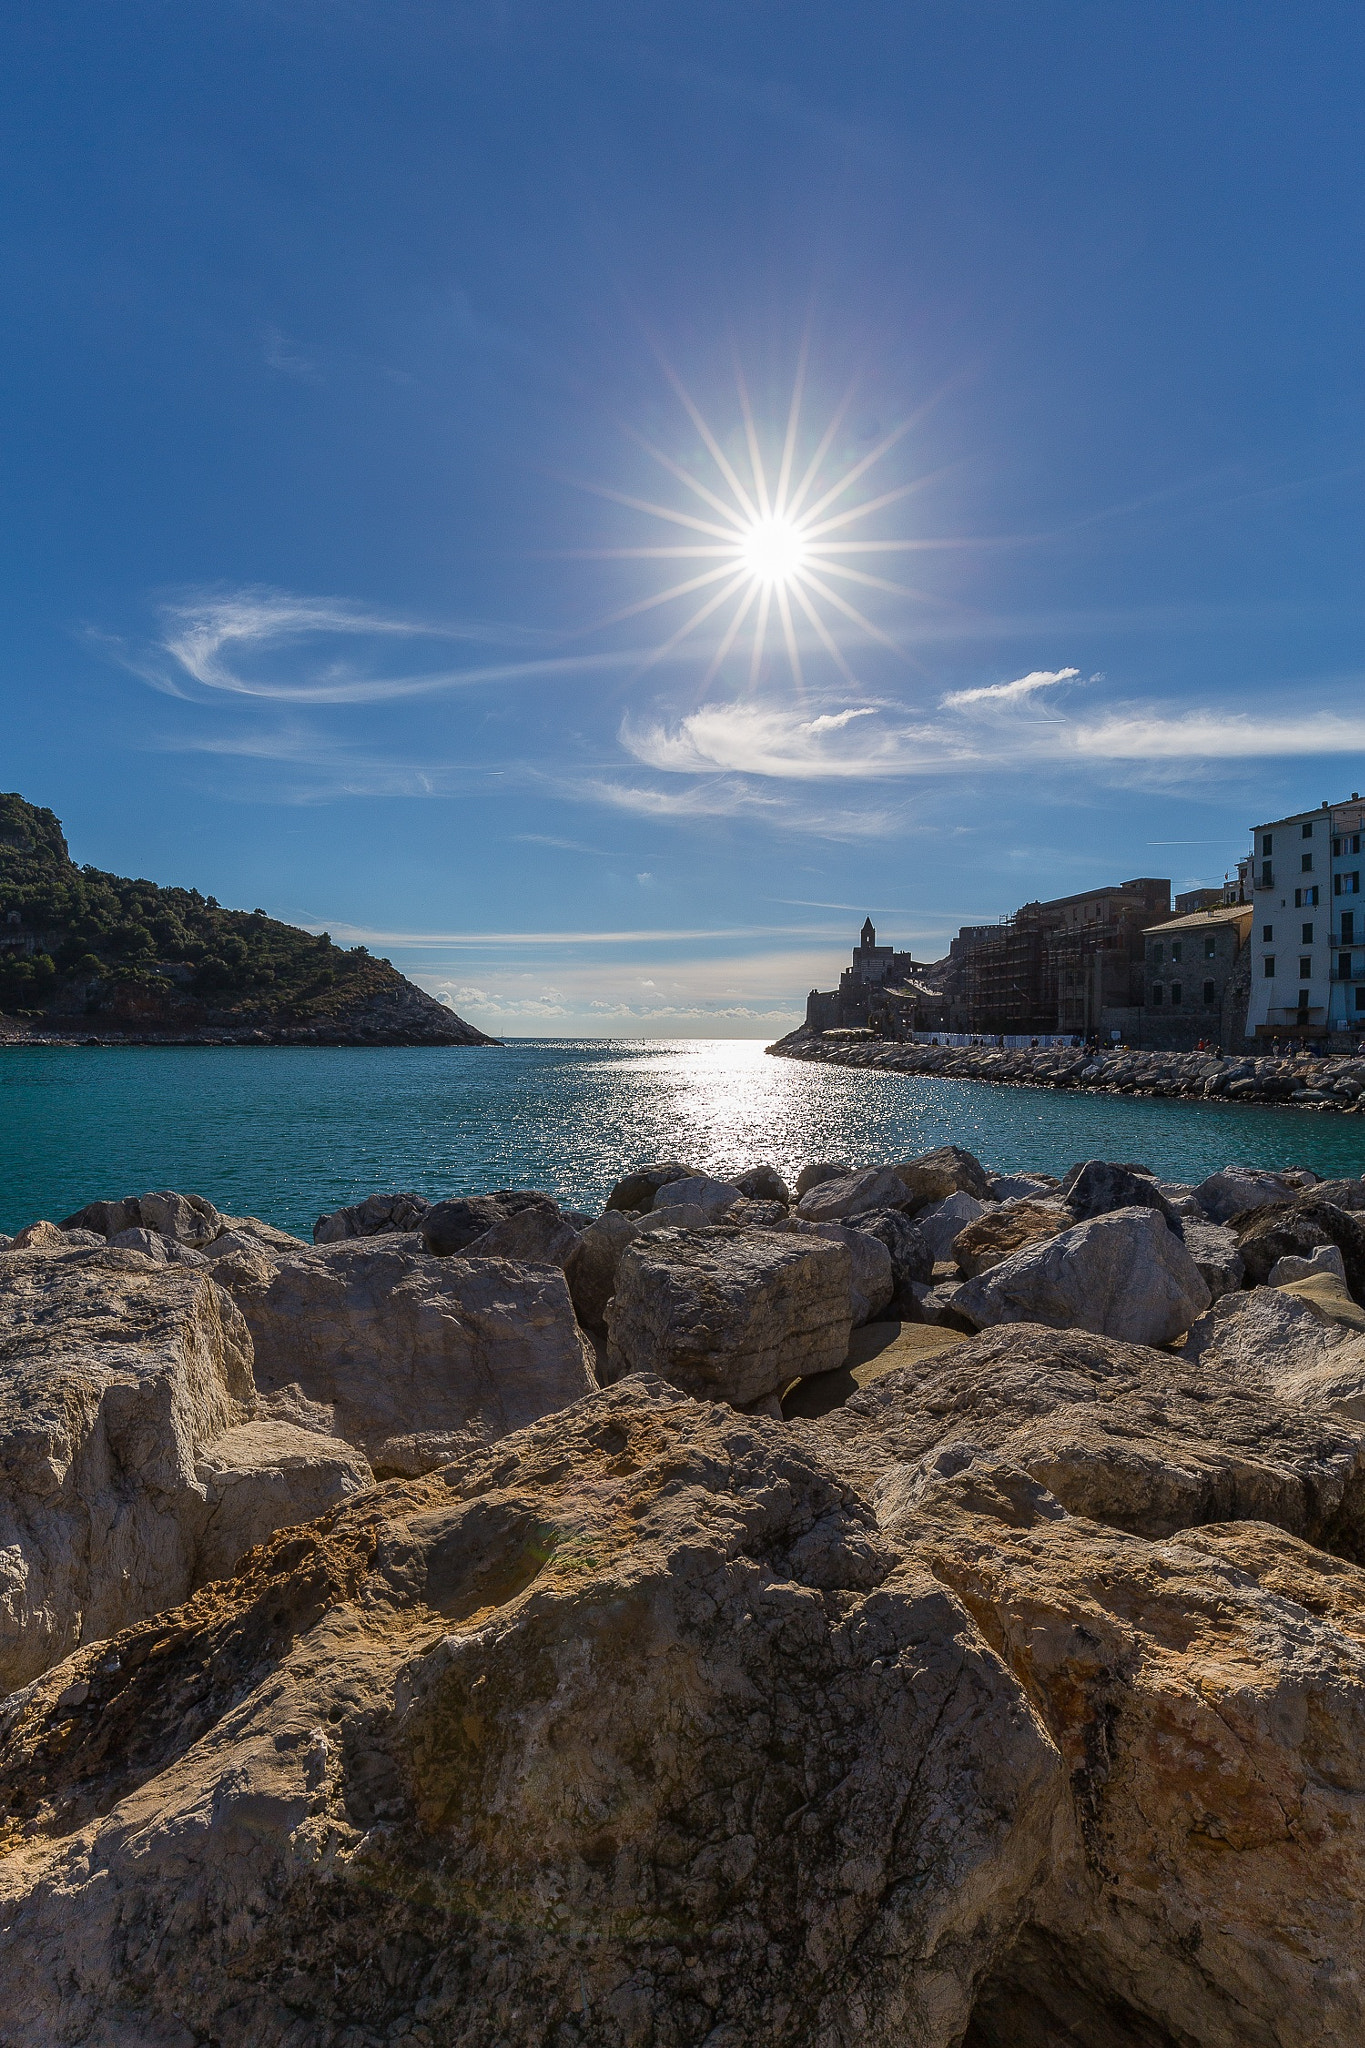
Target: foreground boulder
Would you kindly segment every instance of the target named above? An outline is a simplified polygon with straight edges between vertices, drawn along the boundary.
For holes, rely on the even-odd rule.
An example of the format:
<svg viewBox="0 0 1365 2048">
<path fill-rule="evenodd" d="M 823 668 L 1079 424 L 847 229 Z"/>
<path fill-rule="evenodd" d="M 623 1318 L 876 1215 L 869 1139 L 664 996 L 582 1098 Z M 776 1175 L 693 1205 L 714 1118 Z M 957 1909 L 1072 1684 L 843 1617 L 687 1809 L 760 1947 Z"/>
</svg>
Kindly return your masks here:
<svg viewBox="0 0 1365 2048">
<path fill-rule="evenodd" d="M 1023 1924 L 980 1988 L 965 2048 L 1158 2048 L 1196 2042 L 1200 2048 L 1288 2048 L 1296 2039 L 1341 2048 L 1365 2039 L 1365 1998 L 1356 1964 L 1365 1932 L 1365 1574 L 1261 1522 L 1224 1523 L 1189 1530 L 1157 1546 L 1065 1516 L 1017 1470 L 970 1458 L 887 1517 L 887 1529 L 959 1596 L 1028 1691 L 1066 1762 L 1071 1791 L 1048 1876 L 1030 1899 Z"/>
<path fill-rule="evenodd" d="M 1260 1207 L 1290 1201 L 1299 1191 L 1298 1184 L 1267 1170 L 1230 1166 L 1208 1177 L 1193 1189 L 1194 1196 L 1212 1222 L 1223 1224 L 1240 1215 Z"/>
<path fill-rule="evenodd" d="M 0 1791 L 11 1849 L 0 1865 L 0 1995 L 13 2048 L 76 2040 L 277 2048 L 406 2040 L 486 2048 L 637 2048 L 645 2042 L 798 2048 L 956 2048 L 980 1984 L 1037 1892 L 1067 1790 L 1056 1744 L 953 1594 L 880 1537 L 871 1510 L 787 1430 L 632 1380 L 510 1439 L 489 1462 L 388 1488 L 258 1552 L 242 1574 L 97 1654 L 76 1658 L 12 1707 L 0 1738 Z"/>
<path fill-rule="evenodd" d="M 989 1178 L 985 1169 L 972 1153 L 954 1145 L 946 1145 L 895 1166 L 894 1170 L 911 1202 L 919 1206 L 944 1200 L 960 1191 L 982 1201 L 990 1198 Z"/>
<path fill-rule="evenodd" d="M 198 1576 L 198 1551 L 212 1513 L 195 1465 L 208 1446 L 252 1413 L 251 1342 L 241 1316 L 205 1271 L 153 1265 L 133 1252 L 10 1252 L 0 1263 L 0 1691 L 20 1686 L 77 1645 L 106 1636 L 188 1595 Z"/>
<path fill-rule="evenodd" d="M 548 1202 L 557 1210 L 550 1198 L 536 1191 L 522 1190 L 502 1190 L 488 1195 L 451 1198 L 430 1207 L 421 1220 L 420 1229 L 424 1249 L 435 1256 L 448 1257 L 462 1252 L 478 1238 L 526 1210 L 540 1208 Z"/>
<path fill-rule="evenodd" d="M 896 1295 L 896 1278 L 891 1252 L 879 1235 L 842 1223 L 809 1223 L 797 1221 L 790 1226 L 798 1236 L 817 1236 L 846 1247 L 850 1263 L 850 1310 L 853 1327 L 860 1327 L 882 1314 Z"/>
<path fill-rule="evenodd" d="M 877 1492 L 899 1471 L 950 1449 L 960 1464 L 985 1451 L 1003 1458 L 1048 1491 L 1070 1512 L 1156 1541 L 1208 1520 L 1258 1518 L 1356 1561 L 1365 1561 L 1365 1430 L 1341 1415 L 1308 1409 L 1253 1365 L 1237 1371 L 1223 1358 L 1194 1359 L 1081 1333 L 1011 1326 L 900 1365 L 811 1426 L 823 1455 L 863 1490 Z"/>
<path fill-rule="evenodd" d="M 837 1367 L 847 1352 L 852 1320 L 850 1255 L 844 1245 L 816 1237 L 721 1225 L 699 1230 L 666 1230 L 641 1235 L 621 1252 L 614 1296 L 607 1311 L 609 1375 L 613 1378 L 648 1371 L 701 1398 L 720 1398 L 741 1407 L 775 1393 L 790 1380 Z"/>
<path fill-rule="evenodd" d="M 981 1207 L 979 1214 L 965 1225 L 951 1241 L 948 1254 L 969 1279 L 988 1271 L 1030 1244 L 1054 1238 L 1074 1222 L 1070 1212 L 1061 1202 L 1027 1198 L 1010 1200 L 993 1207 Z"/>
<path fill-rule="evenodd" d="M 1267 1281 L 1274 1265 L 1285 1256 L 1310 1256 L 1317 1248 L 1332 1245 L 1341 1253 L 1346 1287 L 1356 1300 L 1365 1304 L 1365 1218 L 1322 1199 L 1315 1190 L 1284 1207 L 1267 1208 L 1239 1229 L 1239 1249 L 1251 1282 L 1259 1284 Z"/>
<path fill-rule="evenodd" d="M 814 1222 L 844 1221 L 861 1214 L 905 1204 L 905 1189 L 891 1168 L 871 1168 L 852 1174 L 835 1176 L 817 1183 L 802 1194 L 796 1205 L 795 1214 L 803 1220 Z"/>
<path fill-rule="evenodd" d="M 1094 1332 L 1134 1343 L 1160 1345 L 1183 1335 L 1211 1302 L 1211 1293 L 1187 1250 L 1156 1208 L 1145 1207 L 1114 1211 L 1075 1226 L 1050 1239 L 1031 1244 L 957 1290 L 953 1306 L 979 1328 L 1007 1322 L 1029 1322 Z"/>
<path fill-rule="evenodd" d="M 520 1266 L 494 1259 L 437 1261 L 381 1238 L 306 1249 L 280 1263 L 225 1261 L 219 1268 L 242 1311 L 254 1343 L 256 1385 L 277 1414 L 338 1435 L 362 1450 L 377 1473 L 413 1473 L 428 1470 L 463 1451 L 482 1447 L 593 1389 L 595 1382 L 562 1273 L 546 1265 Z"/>
<path fill-rule="evenodd" d="M 144 1228 L 201 1251 L 219 1235 L 224 1223 L 216 1207 L 202 1196 L 163 1190 L 113 1201 L 96 1201 L 61 1223 L 62 1230 L 89 1229 L 108 1239 L 132 1228 Z"/>
<path fill-rule="evenodd" d="M 1066 1189 L 1064 1201 L 1074 1221 L 1083 1221 L 1124 1208 L 1149 1206 L 1160 1212 L 1175 1235 L 1183 1236 L 1182 1223 L 1171 1202 L 1160 1190 L 1153 1179 L 1124 1165 L 1094 1158 L 1084 1164 Z"/>
<path fill-rule="evenodd" d="M 609 1193 L 605 1207 L 609 1210 L 640 1214 L 649 1210 L 659 1189 L 672 1182 L 693 1176 L 698 1169 L 677 1161 L 669 1161 L 640 1168 L 618 1179 Z"/>
</svg>

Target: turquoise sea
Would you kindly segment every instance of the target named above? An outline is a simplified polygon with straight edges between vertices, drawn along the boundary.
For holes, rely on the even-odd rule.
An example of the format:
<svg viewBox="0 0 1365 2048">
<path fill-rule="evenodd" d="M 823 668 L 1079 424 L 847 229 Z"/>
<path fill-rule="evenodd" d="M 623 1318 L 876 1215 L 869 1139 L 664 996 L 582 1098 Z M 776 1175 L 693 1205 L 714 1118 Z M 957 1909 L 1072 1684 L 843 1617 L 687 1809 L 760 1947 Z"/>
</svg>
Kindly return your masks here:
<svg viewBox="0 0 1365 2048">
<path fill-rule="evenodd" d="M 767 1057 L 754 1041 L 518 1041 L 497 1049 L 57 1048 L 0 1049 L 0 1230 L 11 1232 L 41 1216 L 59 1219 L 92 1199 L 167 1187 L 204 1194 L 229 1213 L 251 1213 L 306 1235 L 317 1215 L 377 1190 L 411 1189 L 431 1197 L 511 1186 L 544 1188 L 572 1208 L 598 1208 L 619 1172 L 670 1155 L 716 1172 L 763 1160 L 791 1175 L 808 1160 L 891 1161 L 955 1140 L 1000 1169 L 1039 1168 L 1056 1173 L 1088 1155 L 1138 1161 L 1169 1177 L 1193 1181 L 1230 1162 L 1309 1165 L 1328 1175 L 1365 1171 L 1365 1119 L 1256 1107 L 1099 1097 L 833 1069 Z"/>
</svg>

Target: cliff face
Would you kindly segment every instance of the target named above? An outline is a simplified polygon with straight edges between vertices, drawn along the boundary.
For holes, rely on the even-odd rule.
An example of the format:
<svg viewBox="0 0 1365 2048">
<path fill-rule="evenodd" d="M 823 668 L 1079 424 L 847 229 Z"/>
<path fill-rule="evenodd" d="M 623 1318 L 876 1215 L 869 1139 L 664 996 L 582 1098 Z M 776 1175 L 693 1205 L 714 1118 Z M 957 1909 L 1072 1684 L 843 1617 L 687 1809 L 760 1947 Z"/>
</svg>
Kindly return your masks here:
<svg viewBox="0 0 1365 2048">
<path fill-rule="evenodd" d="M 491 1044 L 492 1040 L 402 976 L 390 962 L 269 918 L 262 910 L 232 911 L 194 889 L 166 888 L 73 863 L 57 816 L 15 794 L 0 794 L 0 1013 L 27 1031 L 222 1038 L 288 1043 Z"/>
</svg>

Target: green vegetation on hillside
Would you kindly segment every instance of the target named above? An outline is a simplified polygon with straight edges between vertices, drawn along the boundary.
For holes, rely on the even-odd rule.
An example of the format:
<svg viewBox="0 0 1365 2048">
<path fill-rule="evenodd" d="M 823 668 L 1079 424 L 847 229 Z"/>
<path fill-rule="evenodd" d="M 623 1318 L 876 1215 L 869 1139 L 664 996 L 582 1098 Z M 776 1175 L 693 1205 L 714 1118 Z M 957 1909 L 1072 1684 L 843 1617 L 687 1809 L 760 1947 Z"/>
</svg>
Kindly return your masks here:
<svg viewBox="0 0 1365 2048">
<path fill-rule="evenodd" d="M 58 817 L 15 794 L 0 794 L 0 1012 L 132 1016 L 157 1013 L 237 1025 L 265 1022 L 323 1023 L 404 982 L 389 962 L 272 919 L 261 910 L 231 911 L 193 890 L 122 877 L 72 863 Z"/>
</svg>

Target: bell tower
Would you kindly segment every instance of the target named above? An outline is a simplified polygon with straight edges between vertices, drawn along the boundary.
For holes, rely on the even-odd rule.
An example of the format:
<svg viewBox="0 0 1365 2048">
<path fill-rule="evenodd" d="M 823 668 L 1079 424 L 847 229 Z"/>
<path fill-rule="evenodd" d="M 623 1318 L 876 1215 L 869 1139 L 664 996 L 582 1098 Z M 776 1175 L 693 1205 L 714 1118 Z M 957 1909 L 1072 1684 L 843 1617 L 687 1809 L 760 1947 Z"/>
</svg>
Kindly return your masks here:
<svg viewBox="0 0 1365 2048">
<path fill-rule="evenodd" d="M 875 947 L 876 937 L 875 929 L 870 916 L 865 921 L 860 934 L 861 945 L 865 950 Z"/>
</svg>

